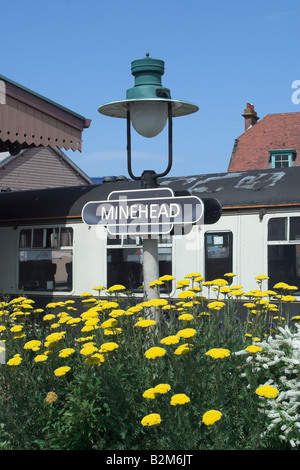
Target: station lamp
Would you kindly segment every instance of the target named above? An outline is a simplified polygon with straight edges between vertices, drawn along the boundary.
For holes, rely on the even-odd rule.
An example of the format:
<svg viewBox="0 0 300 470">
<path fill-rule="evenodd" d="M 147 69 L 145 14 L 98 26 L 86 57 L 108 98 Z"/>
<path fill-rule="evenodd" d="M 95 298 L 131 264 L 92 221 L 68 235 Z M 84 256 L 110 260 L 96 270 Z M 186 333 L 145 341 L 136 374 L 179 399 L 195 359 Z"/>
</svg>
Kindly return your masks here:
<svg viewBox="0 0 300 470">
<path fill-rule="evenodd" d="M 127 119 L 127 160 L 128 172 L 131 178 L 135 180 L 142 180 L 142 187 L 153 187 L 157 185 L 157 178 L 162 177 L 168 174 L 172 166 L 173 153 L 172 134 L 172 118 L 195 113 L 199 108 L 194 104 L 184 101 L 175 100 L 171 98 L 170 90 L 162 85 L 161 78 L 164 73 L 164 62 L 161 60 L 150 58 L 148 52 L 145 58 L 136 60 L 131 63 L 131 72 L 135 79 L 134 86 L 126 91 L 126 99 L 112 102 L 103 105 L 98 108 L 99 113 L 104 115 L 119 118 Z M 152 170 L 145 170 L 141 176 L 136 176 L 133 174 L 131 161 L 131 124 L 135 131 L 144 137 L 148 138 L 152 138 L 158 135 L 165 127 L 168 121 L 168 164 L 165 171 L 159 174 Z"/>
</svg>

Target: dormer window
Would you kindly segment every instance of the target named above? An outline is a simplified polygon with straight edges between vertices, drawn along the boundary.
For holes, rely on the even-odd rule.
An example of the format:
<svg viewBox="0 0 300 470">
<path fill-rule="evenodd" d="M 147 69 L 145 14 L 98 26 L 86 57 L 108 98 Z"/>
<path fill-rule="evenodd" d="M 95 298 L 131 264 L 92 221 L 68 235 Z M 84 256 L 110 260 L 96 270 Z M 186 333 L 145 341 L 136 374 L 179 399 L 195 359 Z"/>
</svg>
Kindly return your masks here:
<svg viewBox="0 0 300 470">
<path fill-rule="evenodd" d="M 270 155 L 270 160 L 272 169 L 273 168 L 280 168 L 291 167 L 292 165 L 292 161 L 295 160 L 296 156 L 296 150 L 291 150 L 281 149 L 279 150 L 275 150 L 269 151 Z"/>
</svg>

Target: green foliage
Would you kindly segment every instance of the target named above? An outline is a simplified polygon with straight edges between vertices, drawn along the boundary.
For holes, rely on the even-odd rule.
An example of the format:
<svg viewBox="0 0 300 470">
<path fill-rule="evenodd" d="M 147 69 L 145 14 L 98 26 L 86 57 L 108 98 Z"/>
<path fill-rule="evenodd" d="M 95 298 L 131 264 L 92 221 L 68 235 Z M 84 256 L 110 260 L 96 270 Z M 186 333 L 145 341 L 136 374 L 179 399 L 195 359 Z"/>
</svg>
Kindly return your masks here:
<svg viewBox="0 0 300 470">
<path fill-rule="evenodd" d="M 147 302 L 136 298 L 134 306 L 132 293 L 124 293 L 123 286 L 112 286 L 105 300 L 90 294 L 83 295 L 80 305 L 76 310 L 71 298 L 65 302 L 48 304 L 44 312 L 34 308 L 32 302 L 24 297 L 1 303 L 0 340 L 5 343 L 6 364 L 0 365 L 0 449 L 65 450 L 129 450 L 280 449 L 299 448 L 299 384 L 299 332 L 296 325 L 291 330 L 283 317 L 294 298 L 262 290 L 263 277 L 258 277 L 259 288 L 244 294 L 248 301 L 241 301 L 241 290 L 230 286 L 224 279 L 205 283 L 200 275 L 193 273 L 177 284 L 179 292 L 176 302 L 162 298 Z M 280 392 L 277 398 L 264 398 L 254 393 L 261 384 L 273 384 Z M 207 424 L 202 416 L 212 410 L 219 410 L 221 417 L 215 422 Z M 156 324 L 150 321 L 154 314 L 160 318 Z M 178 404 L 171 404 L 171 398 L 177 396 Z M 187 398 L 186 402 L 180 402 L 183 393 Z M 171 277 L 166 276 L 161 282 L 168 282 Z M 211 298 L 204 298 L 205 288 Z M 166 389 L 157 385 L 168 384 Z M 246 350 L 251 345 L 257 349 Z M 150 358 L 144 354 L 151 351 Z M 138 319 L 146 320 L 138 324 Z M 147 426 L 142 418 L 147 418 Z"/>
</svg>

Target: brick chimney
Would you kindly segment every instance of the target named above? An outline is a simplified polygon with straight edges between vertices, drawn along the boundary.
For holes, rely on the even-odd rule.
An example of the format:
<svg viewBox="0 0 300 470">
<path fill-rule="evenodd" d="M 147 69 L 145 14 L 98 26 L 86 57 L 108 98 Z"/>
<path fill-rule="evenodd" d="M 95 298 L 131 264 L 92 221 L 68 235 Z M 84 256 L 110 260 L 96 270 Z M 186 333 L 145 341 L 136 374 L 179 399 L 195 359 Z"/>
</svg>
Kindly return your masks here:
<svg viewBox="0 0 300 470">
<path fill-rule="evenodd" d="M 254 109 L 254 105 L 250 103 L 247 103 L 246 105 L 246 109 L 244 109 L 244 114 L 241 115 L 244 117 L 245 125 L 245 131 L 246 131 L 255 124 L 259 119 Z"/>
</svg>

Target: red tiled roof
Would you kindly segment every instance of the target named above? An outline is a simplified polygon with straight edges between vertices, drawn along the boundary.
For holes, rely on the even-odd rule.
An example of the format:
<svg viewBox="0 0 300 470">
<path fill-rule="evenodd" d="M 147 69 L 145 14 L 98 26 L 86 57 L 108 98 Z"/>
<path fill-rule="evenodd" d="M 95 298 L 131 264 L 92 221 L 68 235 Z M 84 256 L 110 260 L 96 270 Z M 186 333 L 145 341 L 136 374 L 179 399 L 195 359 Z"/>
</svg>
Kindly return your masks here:
<svg viewBox="0 0 300 470">
<path fill-rule="evenodd" d="M 269 151 L 283 149 L 294 149 L 300 153 L 300 112 L 268 114 L 237 138 L 234 145 L 228 169 L 228 172 L 243 171 L 255 169 L 263 169 L 270 168 L 270 164 L 269 160 L 270 156 Z M 300 161 L 296 160 L 292 165 L 300 166 Z"/>
</svg>

